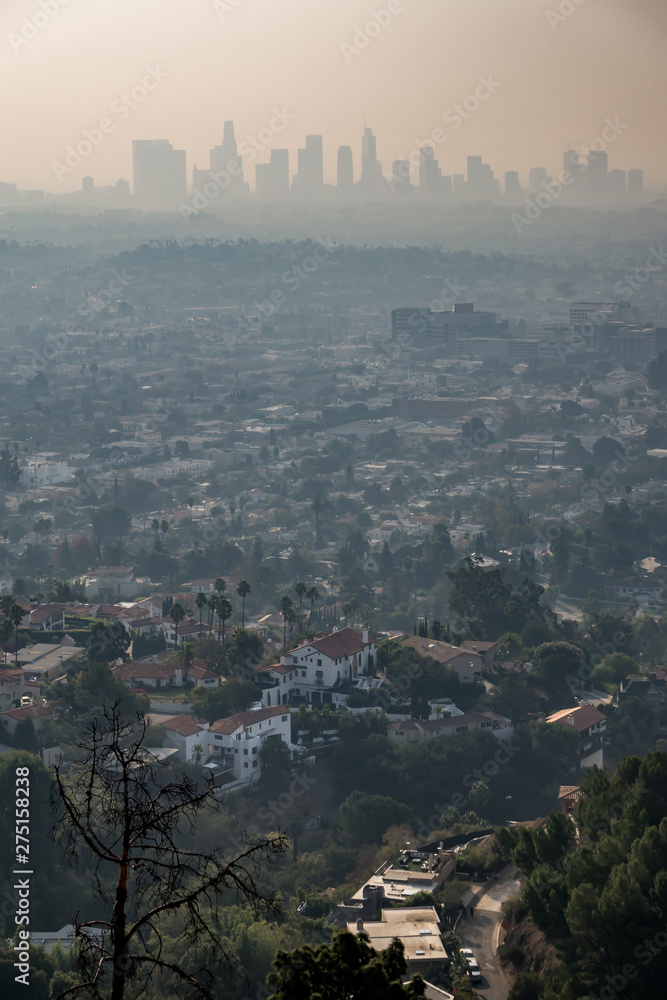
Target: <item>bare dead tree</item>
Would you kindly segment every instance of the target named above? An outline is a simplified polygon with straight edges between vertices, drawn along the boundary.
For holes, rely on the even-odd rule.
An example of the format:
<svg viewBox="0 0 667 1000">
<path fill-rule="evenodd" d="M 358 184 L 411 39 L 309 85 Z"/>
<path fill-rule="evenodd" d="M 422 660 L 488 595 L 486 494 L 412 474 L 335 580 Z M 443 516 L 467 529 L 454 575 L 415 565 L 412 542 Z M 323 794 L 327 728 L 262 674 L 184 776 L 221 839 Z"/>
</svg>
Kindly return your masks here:
<svg viewBox="0 0 667 1000">
<path fill-rule="evenodd" d="M 159 788 L 156 780 L 155 759 L 143 745 L 149 722 L 140 714 L 135 724 L 124 721 L 117 703 L 88 725 L 85 737 L 77 744 L 84 754 L 68 774 L 63 766 L 55 767 L 51 801 L 58 815 L 51 834 L 72 862 L 93 861 L 93 885 L 97 895 L 109 908 L 109 919 L 80 922 L 78 913 L 75 917 L 80 982 L 64 991 L 59 998 L 82 995 L 88 1000 L 124 1000 L 127 983 L 132 985 L 132 997 L 142 996 L 157 969 L 176 974 L 194 997 L 210 998 L 214 978 L 208 967 L 228 959 L 213 929 L 223 893 L 235 892 L 236 899 L 259 913 L 278 910 L 274 895 L 263 895 L 256 884 L 263 864 L 275 862 L 288 846 L 285 834 L 269 834 L 257 842 L 246 839 L 240 851 L 228 852 L 221 848 L 205 855 L 180 845 L 192 842 L 198 815 L 204 810 L 220 808 L 210 779 L 203 791 L 189 776 Z M 184 934 L 189 942 L 207 945 L 206 965 L 192 974 L 163 955 L 160 919 L 176 913 L 185 914 Z M 201 916 L 203 906 L 210 908 L 207 921 Z"/>
</svg>

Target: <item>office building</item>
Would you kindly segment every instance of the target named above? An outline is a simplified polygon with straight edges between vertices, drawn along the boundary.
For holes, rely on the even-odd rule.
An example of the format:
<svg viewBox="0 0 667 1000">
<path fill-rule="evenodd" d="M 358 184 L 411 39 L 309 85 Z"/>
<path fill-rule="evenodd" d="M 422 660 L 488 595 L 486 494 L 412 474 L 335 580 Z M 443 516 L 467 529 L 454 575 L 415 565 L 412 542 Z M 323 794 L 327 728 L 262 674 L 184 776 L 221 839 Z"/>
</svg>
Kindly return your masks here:
<svg viewBox="0 0 667 1000">
<path fill-rule="evenodd" d="M 438 164 L 434 156 L 434 148 L 430 146 L 420 148 L 419 185 L 419 190 L 421 194 L 431 195 L 441 193 L 441 183 L 442 175 Z"/>
<path fill-rule="evenodd" d="M 297 150 L 297 173 L 293 180 L 293 186 L 299 195 L 307 197 L 317 196 L 322 193 L 323 185 L 323 139 L 321 135 L 307 135 L 305 141 L 305 147 Z"/>
<path fill-rule="evenodd" d="M 365 127 L 362 139 L 362 157 L 361 178 L 360 183 L 361 187 L 366 194 L 378 194 L 381 189 L 381 164 L 377 161 L 376 144 L 376 138 L 369 127 Z"/>
<path fill-rule="evenodd" d="M 337 157 L 337 186 L 339 191 L 349 193 L 353 190 L 354 183 L 353 168 L 353 154 L 350 146 L 339 146 Z"/>
<path fill-rule="evenodd" d="M 186 154 L 184 150 L 175 150 L 168 140 L 133 140 L 133 193 L 135 205 L 141 209 L 152 210 L 175 210 L 187 197 L 186 171 Z"/>
<path fill-rule="evenodd" d="M 523 190 L 519 181 L 519 174 L 515 171 L 509 171 L 505 173 L 504 182 L 504 189 L 505 197 L 509 199 L 518 200 L 523 196 Z"/>
<path fill-rule="evenodd" d="M 637 169 L 632 169 L 628 171 L 628 180 L 627 191 L 629 196 L 640 196 L 643 192 L 643 187 L 644 179 L 643 170 Z"/>
<path fill-rule="evenodd" d="M 392 165 L 392 178 L 390 186 L 391 190 L 394 194 L 408 194 L 412 189 L 410 181 L 410 165 L 409 160 L 402 160 L 395 160 Z"/>
<path fill-rule="evenodd" d="M 616 169 L 609 172 L 607 180 L 607 189 L 609 197 L 616 200 L 625 198 L 627 190 L 627 176 L 625 171 Z"/>
<path fill-rule="evenodd" d="M 193 189 L 203 191 L 206 184 L 215 183 L 218 188 L 218 196 L 231 197 L 241 197 L 247 195 L 250 187 L 243 177 L 243 167 L 242 158 L 238 153 L 235 137 L 233 121 L 225 121 L 223 128 L 223 138 L 221 144 L 214 146 L 209 153 L 209 170 L 200 169 L 195 165 L 193 172 Z"/>
<path fill-rule="evenodd" d="M 289 193 L 289 149 L 273 149 L 270 153 L 270 163 L 256 165 L 256 193 L 259 198 L 270 200 L 281 200 L 287 198 Z"/>
<path fill-rule="evenodd" d="M 529 172 L 529 181 L 528 188 L 530 193 L 537 192 L 543 189 L 543 184 L 548 183 L 550 179 L 546 168 L 542 167 L 532 167 Z"/>
</svg>

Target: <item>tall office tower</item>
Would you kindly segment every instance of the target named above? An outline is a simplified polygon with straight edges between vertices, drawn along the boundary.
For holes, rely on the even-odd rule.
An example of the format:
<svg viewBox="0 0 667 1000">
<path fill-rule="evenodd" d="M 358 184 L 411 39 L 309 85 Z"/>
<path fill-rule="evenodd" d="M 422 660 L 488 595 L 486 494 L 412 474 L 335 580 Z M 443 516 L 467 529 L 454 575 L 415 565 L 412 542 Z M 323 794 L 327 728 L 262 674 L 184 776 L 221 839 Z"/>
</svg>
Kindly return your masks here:
<svg viewBox="0 0 667 1000">
<path fill-rule="evenodd" d="M 353 165 L 353 155 L 351 146 L 339 146 L 337 157 L 337 187 L 339 192 L 350 193 L 353 189 L 354 184 Z"/>
<path fill-rule="evenodd" d="M 464 174 L 455 174 L 452 178 L 452 192 L 454 197 L 465 197 L 467 192 L 467 186 Z"/>
<path fill-rule="evenodd" d="M 625 198 L 627 188 L 627 176 L 625 171 L 616 169 L 609 172 L 607 179 L 607 188 L 608 196 L 616 200 Z"/>
<path fill-rule="evenodd" d="M 209 158 L 209 172 L 201 171 L 196 171 L 193 181 L 195 186 L 199 187 L 211 179 L 208 172 L 221 175 L 220 184 L 224 185 L 225 195 L 235 197 L 246 195 L 249 190 L 249 185 L 244 181 L 242 157 L 238 154 L 233 121 L 225 121 L 223 127 L 223 136 L 222 143 L 213 147 L 210 151 Z"/>
<path fill-rule="evenodd" d="M 401 159 L 393 161 L 392 168 L 392 177 L 390 185 L 390 189 L 393 194 L 404 195 L 408 194 L 412 190 L 410 182 L 410 161 Z"/>
<path fill-rule="evenodd" d="M 523 192 L 519 180 L 519 175 L 517 171 L 507 171 L 504 176 L 504 193 L 506 198 L 513 200 L 517 200 L 521 199 Z"/>
<path fill-rule="evenodd" d="M 565 174 L 576 175 L 580 170 L 580 161 L 579 154 L 576 150 L 568 149 L 563 156 L 563 173 Z"/>
<path fill-rule="evenodd" d="M 269 163 L 256 165 L 256 183 L 255 188 L 257 197 L 268 200 L 283 200 L 289 195 L 289 149 L 275 149 L 271 150 Z"/>
<path fill-rule="evenodd" d="M 305 147 L 297 150 L 297 173 L 294 178 L 294 188 L 302 196 L 311 197 L 321 194 L 323 186 L 323 140 L 321 135 L 306 135 Z"/>
<path fill-rule="evenodd" d="M 419 187 L 420 194 L 432 195 L 441 193 L 441 183 L 442 177 L 440 168 L 434 156 L 434 147 L 430 146 L 420 148 Z"/>
<path fill-rule="evenodd" d="M 604 200 L 607 196 L 608 160 L 607 154 L 602 151 L 595 150 L 590 152 L 587 159 L 587 168 L 585 172 L 586 180 L 586 192 L 589 198 L 595 201 Z"/>
<path fill-rule="evenodd" d="M 481 156 L 467 156 L 467 194 L 471 197 L 476 198 L 482 196 L 483 192 L 482 175 L 483 175 L 482 166 L 482 160 Z"/>
<path fill-rule="evenodd" d="M 529 192 L 536 192 L 541 190 L 543 183 L 547 183 L 549 180 L 549 176 L 545 167 L 532 167 L 529 172 Z"/>
<path fill-rule="evenodd" d="M 489 164 L 482 163 L 481 168 L 481 174 L 482 192 L 484 197 L 488 197 L 496 193 L 496 184 L 492 170 Z"/>
<path fill-rule="evenodd" d="M 628 196 L 638 196 L 643 194 L 644 177 L 643 170 L 637 169 L 632 169 L 628 171 Z"/>
<path fill-rule="evenodd" d="M 362 163 L 360 184 L 365 193 L 374 194 L 379 193 L 381 184 L 381 164 L 378 162 L 376 152 L 376 138 L 369 127 L 365 127 L 362 139 Z"/>
<path fill-rule="evenodd" d="M 168 140 L 133 140 L 133 192 L 135 204 L 142 209 L 155 210 L 172 210 L 185 200 L 187 191 L 186 178 L 186 154 L 184 150 L 174 150 Z"/>
</svg>

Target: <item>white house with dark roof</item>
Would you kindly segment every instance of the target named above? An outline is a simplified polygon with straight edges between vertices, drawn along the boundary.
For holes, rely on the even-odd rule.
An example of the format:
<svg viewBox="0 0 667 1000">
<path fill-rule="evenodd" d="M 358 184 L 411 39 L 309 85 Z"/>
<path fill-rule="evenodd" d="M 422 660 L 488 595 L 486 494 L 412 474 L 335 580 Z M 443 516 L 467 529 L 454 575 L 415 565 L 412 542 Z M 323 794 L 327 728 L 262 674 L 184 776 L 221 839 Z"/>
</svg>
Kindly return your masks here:
<svg viewBox="0 0 667 1000">
<path fill-rule="evenodd" d="M 260 668 L 256 671 L 256 680 L 264 682 L 263 705 L 286 704 L 295 697 L 314 703 L 345 703 L 346 696 L 335 692 L 345 681 L 356 682 L 357 678 L 372 671 L 375 664 L 375 643 L 370 638 L 368 628 L 358 633 L 349 627 L 318 636 L 309 642 L 281 655 L 280 663 Z"/>
<path fill-rule="evenodd" d="M 289 709 L 279 706 L 275 706 L 239 713 L 217 721 L 210 726 L 208 737 L 209 750 L 212 760 L 219 760 L 233 775 L 236 779 L 251 781 L 256 779 L 261 772 L 261 747 L 268 738 L 278 738 L 287 743 L 291 743 L 291 725 Z"/>
</svg>

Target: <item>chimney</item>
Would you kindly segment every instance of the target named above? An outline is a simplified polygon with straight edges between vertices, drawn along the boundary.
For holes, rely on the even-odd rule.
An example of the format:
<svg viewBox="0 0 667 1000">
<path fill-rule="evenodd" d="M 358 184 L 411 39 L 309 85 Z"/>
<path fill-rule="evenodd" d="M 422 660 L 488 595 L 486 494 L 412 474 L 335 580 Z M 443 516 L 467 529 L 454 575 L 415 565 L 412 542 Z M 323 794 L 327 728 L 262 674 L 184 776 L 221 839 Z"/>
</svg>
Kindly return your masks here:
<svg viewBox="0 0 667 1000">
<path fill-rule="evenodd" d="M 566 720 L 568 725 L 574 726 L 574 720 L 572 715 L 568 715 Z"/>
<path fill-rule="evenodd" d="M 357 931 L 362 931 L 364 928 L 364 924 L 363 919 L 359 918 L 356 923 Z"/>
<path fill-rule="evenodd" d="M 362 630 L 362 642 L 365 644 L 369 643 L 369 630 L 367 627 Z"/>
</svg>

